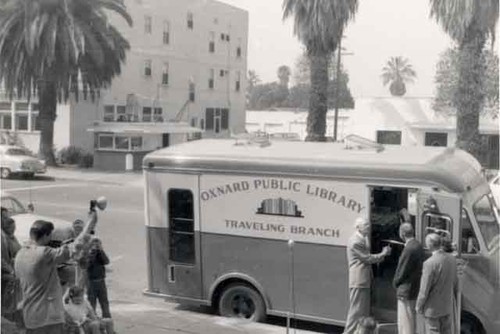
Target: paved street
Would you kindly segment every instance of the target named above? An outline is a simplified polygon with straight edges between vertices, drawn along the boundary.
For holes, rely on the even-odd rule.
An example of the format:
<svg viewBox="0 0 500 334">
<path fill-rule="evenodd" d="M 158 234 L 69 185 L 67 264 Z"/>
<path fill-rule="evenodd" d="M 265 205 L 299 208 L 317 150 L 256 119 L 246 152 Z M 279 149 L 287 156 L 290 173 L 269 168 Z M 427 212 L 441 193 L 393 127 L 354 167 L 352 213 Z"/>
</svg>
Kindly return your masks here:
<svg viewBox="0 0 500 334">
<path fill-rule="evenodd" d="M 233 319 L 222 318 L 214 315 L 208 308 L 187 308 L 158 299 L 143 297 L 142 292 L 147 284 L 145 242 L 142 175 L 137 173 L 128 174 L 122 173 L 102 173 L 64 169 L 50 169 L 46 175 L 32 180 L 15 179 L 2 181 L 2 190 L 7 191 L 18 198 L 24 204 L 33 203 L 37 214 L 51 216 L 71 221 L 77 218 L 85 219 L 89 200 L 99 196 L 105 196 L 108 200 L 108 206 L 105 212 L 100 212 L 97 233 L 103 241 L 103 245 L 111 260 L 107 277 L 112 311 L 118 333 L 235 333 L 286 333 L 285 319 L 272 317 L 267 324 L 246 323 Z M 340 333 L 336 327 L 300 322 L 296 333 L 303 333 L 307 330 L 317 332 Z"/>
</svg>

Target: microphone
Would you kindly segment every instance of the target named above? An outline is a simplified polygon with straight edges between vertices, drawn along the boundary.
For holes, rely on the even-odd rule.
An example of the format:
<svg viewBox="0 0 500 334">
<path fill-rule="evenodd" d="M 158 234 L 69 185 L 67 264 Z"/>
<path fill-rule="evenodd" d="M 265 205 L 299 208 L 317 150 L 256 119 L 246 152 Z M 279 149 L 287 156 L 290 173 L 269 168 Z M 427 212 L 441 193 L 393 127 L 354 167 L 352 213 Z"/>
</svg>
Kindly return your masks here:
<svg viewBox="0 0 500 334">
<path fill-rule="evenodd" d="M 98 198 L 90 201 L 90 210 L 91 212 L 97 210 L 95 209 L 96 207 L 99 208 L 102 212 L 107 206 L 107 199 L 103 196 L 102 196 Z"/>
</svg>

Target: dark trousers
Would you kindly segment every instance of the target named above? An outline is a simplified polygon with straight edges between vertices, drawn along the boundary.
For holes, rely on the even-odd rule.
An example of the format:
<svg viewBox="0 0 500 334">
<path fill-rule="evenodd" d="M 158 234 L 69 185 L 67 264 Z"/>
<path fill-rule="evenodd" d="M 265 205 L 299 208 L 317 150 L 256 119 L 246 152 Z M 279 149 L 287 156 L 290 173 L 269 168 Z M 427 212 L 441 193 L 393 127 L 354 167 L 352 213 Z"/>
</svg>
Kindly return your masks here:
<svg viewBox="0 0 500 334">
<path fill-rule="evenodd" d="M 107 293 L 107 289 L 106 284 L 104 279 L 97 280 L 89 280 L 88 283 L 87 296 L 88 294 L 88 300 L 93 308 L 95 311 L 98 299 L 101 309 L 103 318 L 111 318 Z"/>
</svg>

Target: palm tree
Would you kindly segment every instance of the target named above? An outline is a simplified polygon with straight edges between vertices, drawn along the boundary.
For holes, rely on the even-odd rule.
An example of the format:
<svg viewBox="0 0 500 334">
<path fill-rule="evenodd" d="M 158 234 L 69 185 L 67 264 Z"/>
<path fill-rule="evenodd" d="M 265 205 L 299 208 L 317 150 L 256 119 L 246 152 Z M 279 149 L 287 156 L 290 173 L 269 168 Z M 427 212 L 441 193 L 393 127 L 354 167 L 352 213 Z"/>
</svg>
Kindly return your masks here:
<svg viewBox="0 0 500 334">
<path fill-rule="evenodd" d="M 122 0 L 7 0 L 0 7 L 0 81 L 12 98 L 14 95 L 26 97 L 29 101 L 32 93 L 38 94 L 39 104 L 39 117 L 41 133 L 39 154 L 45 159 L 48 165 L 56 165 L 53 150 L 53 132 L 57 102 L 67 101 L 72 93 L 78 100 L 78 93 L 81 88 L 85 98 L 88 92 L 93 99 L 100 88 L 108 86 L 114 76 L 120 73 L 129 45 L 125 39 L 113 26 L 109 25 L 105 11 L 115 12 L 124 18 L 132 26 L 132 20 L 128 13 Z"/>
<path fill-rule="evenodd" d="M 293 16 L 294 20 L 294 33 L 304 45 L 310 62 L 311 74 L 311 91 L 309 101 L 309 111 L 307 121 L 307 141 L 325 141 L 328 86 L 328 66 L 331 55 L 337 48 L 344 29 L 349 21 L 354 17 L 358 7 L 358 0 L 283 0 L 283 19 Z"/>
<path fill-rule="evenodd" d="M 487 39 L 491 37 L 492 47 L 495 39 L 495 31 L 499 14 L 499 0 L 482 0 L 478 1 L 468 0 L 430 0 L 431 15 L 451 38 L 457 43 L 459 52 L 458 63 L 458 83 L 456 91 L 453 97 L 453 105 L 457 112 L 457 146 L 479 157 L 481 152 L 481 138 L 479 134 L 479 115 L 483 107 L 485 96 L 484 91 L 485 65 L 484 50 Z"/>
<path fill-rule="evenodd" d="M 291 74 L 291 70 L 290 67 L 285 65 L 281 65 L 278 69 L 277 71 L 277 75 L 279 79 L 280 84 L 282 87 L 286 87 L 287 90 Z"/>
<path fill-rule="evenodd" d="M 382 73 L 383 84 L 386 85 L 390 82 L 390 86 L 389 87 L 390 91 L 393 96 L 403 96 L 406 92 L 406 83 L 412 83 L 416 77 L 416 73 L 413 69 L 411 63 L 410 65 L 408 59 L 399 56 L 397 57 L 391 57 L 383 68 Z"/>
</svg>

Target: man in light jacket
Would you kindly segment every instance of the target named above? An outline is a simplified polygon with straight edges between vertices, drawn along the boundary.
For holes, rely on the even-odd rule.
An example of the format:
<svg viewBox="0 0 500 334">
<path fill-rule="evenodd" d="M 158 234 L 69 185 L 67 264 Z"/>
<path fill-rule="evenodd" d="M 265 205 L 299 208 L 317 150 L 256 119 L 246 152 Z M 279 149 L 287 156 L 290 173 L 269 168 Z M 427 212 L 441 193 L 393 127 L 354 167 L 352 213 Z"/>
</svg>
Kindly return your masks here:
<svg viewBox="0 0 500 334">
<path fill-rule="evenodd" d="M 425 238 L 426 245 L 432 252 L 432 256 L 424 262 L 419 294 L 416 303 L 416 311 L 424 315 L 426 331 L 427 334 L 454 334 L 451 329 L 452 325 L 453 297 L 457 292 L 458 286 L 457 267 L 456 260 L 451 254 L 444 252 L 441 248 L 442 238 L 435 233 L 431 233 Z"/>
<path fill-rule="evenodd" d="M 64 245 L 59 248 L 48 247 L 54 227 L 51 222 L 40 220 L 35 221 L 30 230 L 30 243 L 20 249 L 15 259 L 15 272 L 20 281 L 23 294 L 22 308 L 24 321 L 26 329 L 26 334 L 63 334 L 63 325 L 65 321 L 62 300 L 63 294 L 56 266 L 69 260 L 74 246 L 85 244 L 85 236 L 94 228 L 97 221 L 97 214 L 91 210 L 89 221 L 81 235 L 75 241 L 73 245 Z"/>
<path fill-rule="evenodd" d="M 380 254 L 371 254 L 368 238 L 370 237 L 370 223 L 362 218 L 358 218 L 355 222 L 356 231 L 351 237 L 348 242 L 347 249 L 347 257 L 349 268 L 349 294 L 350 304 L 344 334 L 351 334 L 355 333 L 358 321 L 362 318 L 370 315 L 370 292 L 372 276 L 372 270 L 371 265 L 382 262 L 386 256 L 390 254 L 390 246 L 385 246 Z"/>
</svg>

